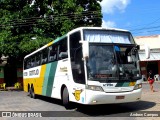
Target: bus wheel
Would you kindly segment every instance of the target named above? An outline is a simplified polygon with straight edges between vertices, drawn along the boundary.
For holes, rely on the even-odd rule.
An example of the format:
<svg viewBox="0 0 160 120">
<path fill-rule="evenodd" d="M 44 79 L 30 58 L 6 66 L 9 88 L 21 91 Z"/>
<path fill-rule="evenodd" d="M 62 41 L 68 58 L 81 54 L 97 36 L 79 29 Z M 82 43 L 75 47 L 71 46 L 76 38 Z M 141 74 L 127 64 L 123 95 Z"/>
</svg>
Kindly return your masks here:
<svg viewBox="0 0 160 120">
<path fill-rule="evenodd" d="M 66 86 L 63 90 L 62 101 L 65 108 L 68 109 L 70 108 L 69 99 L 69 94 L 67 89 Z"/>
<path fill-rule="evenodd" d="M 29 95 L 32 99 L 32 91 L 30 86 L 29 91 Z"/>
<path fill-rule="evenodd" d="M 34 92 L 34 88 L 32 86 L 30 89 L 30 97 L 35 99 L 36 97 L 35 93 Z"/>
</svg>

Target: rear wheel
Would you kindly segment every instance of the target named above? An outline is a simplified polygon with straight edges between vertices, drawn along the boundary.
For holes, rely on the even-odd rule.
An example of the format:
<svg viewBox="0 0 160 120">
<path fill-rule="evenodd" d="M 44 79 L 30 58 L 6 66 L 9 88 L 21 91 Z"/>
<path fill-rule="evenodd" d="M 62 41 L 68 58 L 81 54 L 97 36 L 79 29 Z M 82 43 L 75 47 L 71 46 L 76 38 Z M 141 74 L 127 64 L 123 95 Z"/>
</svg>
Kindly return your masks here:
<svg viewBox="0 0 160 120">
<path fill-rule="evenodd" d="M 32 92 L 31 94 L 32 91 L 30 86 L 29 91 L 29 95 L 32 99 Z"/>
<path fill-rule="evenodd" d="M 63 90 L 62 99 L 63 104 L 66 109 L 69 109 L 70 107 L 69 98 L 69 94 L 67 89 L 66 86 Z"/>
<path fill-rule="evenodd" d="M 30 97 L 35 99 L 36 97 L 35 93 L 34 92 L 34 88 L 32 87 L 30 87 L 29 93 Z"/>
</svg>

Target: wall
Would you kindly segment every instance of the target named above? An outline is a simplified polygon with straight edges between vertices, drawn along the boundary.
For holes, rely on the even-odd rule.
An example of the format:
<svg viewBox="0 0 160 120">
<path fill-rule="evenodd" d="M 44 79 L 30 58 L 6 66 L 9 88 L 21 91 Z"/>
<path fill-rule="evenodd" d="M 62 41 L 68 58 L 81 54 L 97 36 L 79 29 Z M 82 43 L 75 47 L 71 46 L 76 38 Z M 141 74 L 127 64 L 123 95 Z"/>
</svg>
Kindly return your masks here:
<svg viewBox="0 0 160 120">
<path fill-rule="evenodd" d="M 4 67 L 2 66 L 0 66 L 0 84 L 4 83 Z"/>
<path fill-rule="evenodd" d="M 23 68 L 21 67 L 19 68 L 18 66 L 17 71 L 17 82 L 21 82 L 19 83 L 23 84 Z"/>
<path fill-rule="evenodd" d="M 137 44 L 140 45 L 140 49 L 143 50 L 144 48 L 144 44 L 148 45 L 150 48 L 151 49 L 159 49 L 160 47 L 160 35 L 155 35 L 151 36 L 143 36 L 135 37 L 134 39 Z"/>
</svg>

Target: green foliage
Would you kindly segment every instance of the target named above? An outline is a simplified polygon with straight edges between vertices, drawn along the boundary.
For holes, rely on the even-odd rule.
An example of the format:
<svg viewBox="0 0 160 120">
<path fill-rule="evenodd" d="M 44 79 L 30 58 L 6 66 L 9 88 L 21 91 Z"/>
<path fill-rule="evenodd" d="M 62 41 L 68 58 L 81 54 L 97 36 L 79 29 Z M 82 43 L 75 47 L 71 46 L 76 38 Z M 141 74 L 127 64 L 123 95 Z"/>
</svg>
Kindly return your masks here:
<svg viewBox="0 0 160 120">
<path fill-rule="evenodd" d="M 32 0 L 0 0 L 0 37 L 0 53 L 13 57 L 17 59 L 22 59 L 27 54 L 35 50 L 51 41 L 56 38 L 62 35 L 75 28 L 82 26 L 101 26 L 102 21 L 101 6 L 97 1 L 102 1 L 100 0 L 35 0 L 34 4 L 32 4 Z M 31 39 L 34 37 L 36 40 Z"/>
</svg>

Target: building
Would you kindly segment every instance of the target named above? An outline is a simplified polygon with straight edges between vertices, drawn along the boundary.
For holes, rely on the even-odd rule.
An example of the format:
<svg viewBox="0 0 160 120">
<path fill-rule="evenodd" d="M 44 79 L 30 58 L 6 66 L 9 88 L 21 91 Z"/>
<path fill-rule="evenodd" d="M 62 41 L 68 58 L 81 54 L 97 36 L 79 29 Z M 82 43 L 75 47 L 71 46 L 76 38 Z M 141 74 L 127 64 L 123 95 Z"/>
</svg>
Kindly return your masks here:
<svg viewBox="0 0 160 120">
<path fill-rule="evenodd" d="M 0 65 L 0 84 L 5 83 L 6 83 L 6 85 L 7 87 L 14 86 L 15 83 L 18 82 L 22 84 L 23 84 L 23 69 L 22 65 L 15 65 L 11 64 L 13 65 L 7 63 L 8 57 L 6 57 L 2 55 L 2 57 L 0 59 L 1 60 Z"/>
<path fill-rule="evenodd" d="M 145 81 L 148 76 L 147 74 L 149 70 L 152 70 L 155 76 L 156 80 L 160 80 L 159 79 L 158 75 L 160 75 L 160 35 L 154 35 L 152 36 L 144 36 L 136 37 L 134 38 L 137 44 L 140 45 L 140 49 L 139 53 L 140 61 L 141 72 L 144 78 Z M 145 54 L 145 45 L 149 46 L 150 50 L 150 58 L 148 59 L 146 59 Z"/>
</svg>

